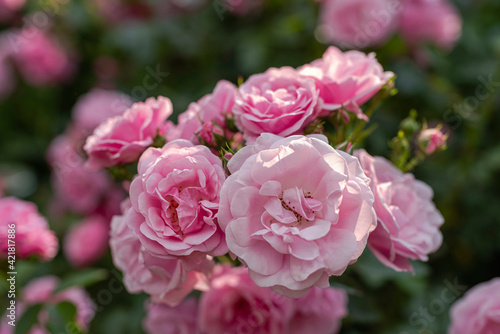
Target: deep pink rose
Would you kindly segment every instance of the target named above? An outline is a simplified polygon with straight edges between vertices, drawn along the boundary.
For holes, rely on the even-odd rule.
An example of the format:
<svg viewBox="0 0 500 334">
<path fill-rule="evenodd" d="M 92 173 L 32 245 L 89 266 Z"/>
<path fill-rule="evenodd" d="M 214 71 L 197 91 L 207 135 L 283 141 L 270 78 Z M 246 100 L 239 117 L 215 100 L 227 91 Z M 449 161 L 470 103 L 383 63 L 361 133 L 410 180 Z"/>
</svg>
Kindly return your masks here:
<svg viewBox="0 0 500 334">
<path fill-rule="evenodd" d="M 334 150 L 323 135 L 280 137 L 270 134 L 262 134 L 254 145 L 246 147 L 236 153 L 227 164 L 232 175 L 226 180 L 221 191 L 220 207 L 218 217 L 221 228 L 225 231 L 228 248 L 235 255 L 249 268 L 250 277 L 261 287 L 270 287 L 277 293 L 291 297 L 299 297 L 305 294 L 315 285 L 324 288 L 329 286 L 328 278 L 332 275 L 341 275 L 349 264 L 354 263 L 364 250 L 368 235 L 376 226 L 376 219 L 373 207 L 373 195 L 368 185 L 369 179 L 365 176 L 357 159 L 343 152 Z"/>
<path fill-rule="evenodd" d="M 122 115 L 117 116 L 110 118 L 96 128 L 93 134 L 87 138 L 84 149 L 88 155 L 88 165 L 95 169 L 112 166 L 135 161 L 147 147 L 151 145 L 157 135 L 163 135 L 172 124 L 166 120 L 172 113 L 172 104 L 170 99 L 160 96 L 158 99 L 150 98 L 143 102 L 136 103 Z"/>
<path fill-rule="evenodd" d="M 146 303 L 146 317 L 143 323 L 143 328 L 147 334 L 198 334 L 196 321 L 198 310 L 197 302 L 195 298 L 190 298 L 185 300 L 180 304 L 175 307 L 171 307 L 167 305 L 158 303 L 150 302 Z"/>
<path fill-rule="evenodd" d="M 441 150 L 446 145 L 447 135 L 444 134 L 441 129 L 437 128 L 427 128 L 429 129 L 422 130 L 419 134 L 417 140 L 419 145 L 423 150 L 427 154 L 431 154 L 438 150 Z"/>
<path fill-rule="evenodd" d="M 327 42 L 331 42 L 343 48 L 354 49 L 362 49 L 372 46 L 377 46 L 386 42 L 396 27 L 402 6 L 398 0 L 324 0 L 321 6 L 320 13 L 320 23 L 319 30 L 322 38 Z"/>
<path fill-rule="evenodd" d="M 136 234 L 127 226 L 127 222 L 135 219 L 144 221 L 144 217 L 128 207 L 124 216 L 114 216 L 111 225 L 111 232 L 110 245 L 115 266 L 124 272 L 124 283 L 127 289 L 131 293 L 145 292 L 153 296 L 153 300 L 171 305 L 175 305 L 182 301 L 193 289 L 203 290 L 207 283 L 207 278 L 212 266 L 211 261 L 204 259 L 191 268 L 186 268 L 182 261 L 173 257 L 165 256 L 160 257 L 152 254 L 144 248 Z"/>
<path fill-rule="evenodd" d="M 330 111 L 339 109 L 343 106 L 356 114 L 358 118 L 368 119 L 359 107 L 366 102 L 378 92 L 395 74 L 391 72 L 385 72 L 376 59 L 374 53 L 366 54 L 359 51 L 351 51 L 343 52 L 335 47 L 329 47 L 324 53 L 322 58 L 314 61 L 310 64 L 302 66 L 299 70 L 300 74 L 307 77 L 313 78 L 318 88 L 323 110 L 320 115 L 326 116 Z"/>
<path fill-rule="evenodd" d="M 106 119 L 123 114 L 133 103 L 132 99 L 128 96 L 120 92 L 100 89 L 96 88 L 79 98 L 74 107 L 72 113 L 74 126 L 77 130 L 81 131 L 84 136 L 87 136 L 93 132 L 95 128 L 105 121 Z"/>
<path fill-rule="evenodd" d="M 75 68 L 75 64 L 67 50 L 63 48 L 55 37 L 44 31 L 33 27 L 29 27 L 17 32 L 12 32 L 9 38 L 11 50 L 11 55 L 24 79 L 30 84 L 36 86 L 45 86 L 65 82 L 73 75 Z"/>
<path fill-rule="evenodd" d="M 448 330 L 448 334 L 493 334 L 500 333 L 500 278 L 497 277 L 487 282 L 482 283 L 472 288 L 460 299 L 453 305 L 450 311 L 451 324 Z"/>
<path fill-rule="evenodd" d="M 85 267 L 92 264 L 104 255 L 108 247 L 109 225 L 109 221 L 103 217 L 96 215 L 87 218 L 80 222 L 69 230 L 68 234 L 65 236 L 63 248 L 65 256 L 70 264 L 76 267 Z"/>
<path fill-rule="evenodd" d="M 195 144 L 201 143 L 195 135 L 200 135 L 211 145 L 211 139 L 209 134 L 204 136 L 203 130 L 210 132 L 220 130 L 220 135 L 229 135 L 226 125 L 225 116 L 231 113 L 234 105 L 234 101 L 237 93 L 237 88 L 230 82 L 222 80 L 218 82 L 212 94 L 208 94 L 195 103 L 191 103 L 186 111 L 178 116 L 178 125 L 172 130 L 167 135 L 168 140 L 181 139 L 186 139 L 191 141 Z"/>
<path fill-rule="evenodd" d="M 291 302 L 285 298 L 279 299 L 277 295 L 268 288 L 261 288 L 250 279 L 247 268 L 218 265 L 215 269 L 209 290 L 201 295 L 198 322 L 201 332 L 205 334 L 236 333 L 271 334 L 279 334 L 283 333 L 290 315 L 291 307 Z"/>
<path fill-rule="evenodd" d="M 36 207 L 33 203 L 24 201 L 11 197 L 0 198 L 0 258 L 8 258 L 9 248 L 13 245 L 7 241 L 10 240 L 15 241 L 15 253 L 17 258 L 26 258 L 34 255 L 45 261 L 52 259 L 56 254 L 58 250 L 58 241 L 53 231 L 49 230 L 49 226 L 45 218 L 41 216 Z M 15 235 L 15 239 L 9 238 L 9 235 Z"/>
<path fill-rule="evenodd" d="M 86 215 L 91 214 L 95 211 L 110 192 L 115 191 L 112 183 L 105 171 L 92 171 L 85 167 L 85 162 L 77 148 L 79 142 L 79 138 L 73 138 L 72 134 L 64 134 L 54 139 L 49 148 L 47 154 L 47 159 L 53 170 L 52 183 L 55 193 L 53 203 L 56 210 L 60 212 L 67 210 Z"/>
<path fill-rule="evenodd" d="M 404 174 L 385 158 L 371 156 L 363 150 L 358 150 L 353 153 L 359 160 L 366 174 L 371 180 L 371 188 L 375 196 L 375 209 L 378 220 L 378 225 L 376 229 L 370 236 L 368 241 L 370 249 L 383 264 L 398 271 L 413 271 L 409 259 L 427 261 L 429 254 L 436 251 L 442 243 L 442 235 L 439 229 L 444 220 L 432 201 L 433 191 L 428 185 L 414 178 L 413 174 Z"/>
<path fill-rule="evenodd" d="M 301 334 L 305 333 L 324 334 L 332 334 L 339 332 L 341 325 L 341 319 L 348 315 L 347 304 L 348 300 L 347 295 L 343 290 L 331 288 L 321 289 L 317 287 L 313 287 L 311 291 L 303 297 L 292 300 L 293 308 L 287 327 L 286 333 L 291 334 Z"/>
<path fill-rule="evenodd" d="M 243 133 L 248 144 L 252 144 L 260 134 L 267 132 L 282 136 L 287 136 L 300 133 L 314 118 L 319 110 L 318 99 L 318 90 L 315 86 L 314 81 L 298 74 L 295 69 L 288 67 L 270 68 L 264 73 L 252 75 L 248 80 L 239 87 L 239 94 L 236 98 L 235 105 L 233 109 L 236 124 Z"/>
<path fill-rule="evenodd" d="M 402 36 L 411 47 L 419 47 L 423 44 L 430 43 L 445 49 L 452 49 L 460 37 L 462 28 L 462 21 L 458 12 L 452 4 L 445 0 L 405 0 L 399 24 L 399 28 Z"/>
</svg>

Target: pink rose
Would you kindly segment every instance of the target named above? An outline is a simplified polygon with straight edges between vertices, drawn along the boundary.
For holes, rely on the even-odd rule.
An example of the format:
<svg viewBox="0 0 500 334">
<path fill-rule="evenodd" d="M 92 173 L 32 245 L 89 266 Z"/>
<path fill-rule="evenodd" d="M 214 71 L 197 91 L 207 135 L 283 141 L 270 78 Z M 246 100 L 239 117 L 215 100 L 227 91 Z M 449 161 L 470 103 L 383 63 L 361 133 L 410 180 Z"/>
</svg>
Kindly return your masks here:
<svg viewBox="0 0 500 334">
<path fill-rule="evenodd" d="M 422 130 L 418 136 L 417 140 L 419 145 L 423 150 L 427 154 L 431 154 L 438 150 L 441 150 L 446 145 L 447 135 L 444 134 L 441 129 L 437 128 L 427 128 L 429 129 Z"/>
<path fill-rule="evenodd" d="M 190 298 L 183 301 L 183 302 L 174 308 L 164 304 L 149 302 L 146 305 L 146 317 L 143 323 L 143 328 L 147 334 L 198 334 L 196 322 L 198 309 L 196 299 Z"/>
<path fill-rule="evenodd" d="M 411 47 L 419 47 L 425 43 L 431 43 L 445 49 L 452 49 L 460 37 L 462 28 L 462 21 L 458 12 L 451 3 L 445 0 L 405 0 L 403 10 L 400 19 L 399 26 L 400 32 L 403 37 Z"/>
<path fill-rule="evenodd" d="M 378 92 L 395 74 L 391 72 L 384 72 L 382 67 L 376 59 L 374 53 L 367 54 L 357 51 L 351 51 L 343 52 L 335 47 L 329 47 L 324 53 L 322 58 L 314 61 L 311 64 L 302 66 L 299 70 L 300 74 L 307 77 L 313 78 L 319 91 L 319 95 L 322 101 L 322 116 L 326 116 L 330 111 L 339 109 L 343 106 L 356 114 L 358 118 L 367 120 L 368 118 L 359 107 L 366 102 Z"/>
<path fill-rule="evenodd" d="M 305 294 L 315 285 L 324 288 L 329 286 L 328 278 L 332 275 L 341 275 L 349 264 L 354 263 L 364 250 L 368 235 L 376 226 L 376 219 L 373 207 L 373 195 L 368 185 L 369 179 L 365 176 L 357 159 L 343 152 L 334 150 L 323 135 L 280 137 L 270 134 L 262 134 L 254 145 L 246 147 L 236 153 L 227 164 L 232 175 L 226 180 L 221 191 L 220 209 L 218 214 L 219 224 L 226 234 L 226 240 L 229 250 L 249 268 L 250 277 L 261 287 L 270 287 L 277 293 L 291 297 L 299 297 Z"/>
<path fill-rule="evenodd" d="M 252 75 L 248 80 L 239 87 L 239 94 L 236 98 L 235 105 L 233 109 L 236 124 L 243 133 L 248 144 L 252 144 L 261 133 L 267 132 L 282 136 L 287 136 L 300 133 L 315 117 L 319 108 L 318 101 L 318 91 L 313 81 L 298 74 L 295 69 L 288 67 L 271 68 L 264 73 Z"/>
<path fill-rule="evenodd" d="M 46 32 L 33 27 L 29 27 L 12 34 L 10 42 L 12 50 L 11 55 L 24 79 L 30 84 L 36 86 L 45 86 L 65 82 L 73 75 L 75 69 L 75 65 L 68 52 L 62 48 L 59 42 L 55 37 Z"/>
<path fill-rule="evenodd" d="M 450 311 L 451 324 L 448 330 L 448 334 L 493 334 L 500 333 L 500 278 L 497 277 L 487 282 L 482 283 L 472 288 L 460 299 L 453 305 Z"/>
<path fill-rule="evenodd" d="M 157 135 L 164 135 L 171 123 L 167 122 L 167 118 L 172 114 L 172 104 L 170 99 L 160 96 L 158 99 L 150 98 L 143 102 L 136 103 L 122 115 L 110 118 L 96 128 L 93 134 L 87 138 L 84 149 L 88 155 L 88 165 L 95 169 L 102 168 L 135 161 L 153 142 Z"/>
<path fill-rule="evenodd" d="M 211 132 L 220 130 L 219 134 L 231 136 L 226 126 L 225 115 L 231 114 L 237 92 L 237 88 L 231 83 L 223 80 L 218 82 L 212 94 L 208 94 L 195 103 L 191 103 L 186 111 L 178 116 L 178 125 L 172 130 L 167 135 L 168 140 L 181 139 L 186 139 L 191 141 L 195 144 L 201 144 L 196 135 L 200 135 L 210 144 L 212 144 L 210 136 Z M 204 130 L 209 133 L 203 136 Z"/>
<path fill-rule="evenodd" d="M 124 272 L 124 283 L 127 289 L 131 293 L 145 292 L 153 296 L 154 301 L 168 304 L 172 306 L 178 304 L 194 289 L 203 290 L 207 283 L 206 275 L 211 271 L 212 263 L 205 259 L 198 263 L 193 268 L 188 268 L 178 259 L 166 256 L 159 257 L 152 254 L 143 247 L 138 237 L 127 225 L 127 221 L 138 219 L 144 221 L 144 217 L 129 208 L 123 216 L 115 216 L 112 221 L 111 228 L 110 246 L 115 266 Z"/>
<path fill-rule="evenodd" d="M 22 8 L 25 4 L 25 0 L 0 0 L 0 22 L 5 22 L 11 19 L 14 14 Z"/>
<path fill-rule="evenodd" d="M 343 290 L 331 288 L 322 289 L 315 287 L 306 295 L 292 301 L 294 306 L 285 332 L 289 334 L 301 334 L 305 333 L 326 334 L 333 334 L 339 332 L 341 325 L 341 319 L 348 315 L 347 306 L 347 295 Z"/>
<path fill-rule="evenodd" d="M 320 23 L 319 30 L 324 40 L 335 44 L 343 48 L 356 49 L 363 49 L 368 47 L 381 45 L 386 42 L 396 27 L 401 9 L 401 5 L 398 0 L 324 0 L 320 12 Z"/>
<path fill-rule="evenodd" d="M 270 289 L 257 286 L 250 278 L 247 269 L 242 267 L 232 267 L 219 265 L 215 269 L 209 290 L 202 294 L 200 301 L 198 322 L 201 332 L 205 334 L 236 333 L 271 334 L 279 334 L 284 333 L 286 323 L 289 318 L 291 305 L 290 300 L 280 299 Z"/>
<path fill-rule="evenodd" d="M 73 109 L 73 115 L 74 127 L 80 131 L 86 136 L 93 132 L 95 128 L 109 118 L 123 114 L 133 103 L 132 99 L 128 96 L 122 93 L 115 91 L 110 91 L 96 88 L 79 98 Z"/>
<path fill-rule="evenodd" d="M 429 254 L 436 251 L 442 243 L 442 235 L 439 230 L 444 220 L 432 201 L 433 191 L 428 185 L 414 178 L 412 174 L 404 174 L 391 163 L 384 158 L 371 156 L 363 150 L 358 150 L 354 152 L 366 174 L 371 180 L 371 188 L 375 196 L 375 209 L 379 223 L 376 229 L 370 236 L 368 241 L 370 249 L 383 264 L 397 271 L 413 271 L 409 259 L 427 261 Z"/>
<path fill-rule="evenodd" d="M 70 210 L 76 213 L 88 215 L 93 213 L 107 196 L 111 192 L 115 192 L 113 185 L 105 171 L 92 171 L 84 167 L 85 161 L 77 150 L 79 138 L 73 138 L 70 133 L 58 137 L 53 140 L 47 152 L 47 159 L 53 170 L 52 183 L 55 193 L 53 202 L 55 207 L 58 211 Z"/>
<path fill-rule="evenodd" d="M 64 240 L 64 253 L 69 263 L 76 267 L 85 267 L 91 265 L 104 255 L 108 247 L 109 225 L 109 221 L 103 217 L 96 215 L 87 218 L 80 222 L 69 231 Z"/>
<path fill-rule="evenodd" d="M 53 231 L 49 230 L 49 226 L 45 218 L 40 215 L 36 207 L 33 203 L 24 201 L 11 197 L 0 198 L 0 258 L 6 258 L 11 251 L 12 244 L 7 241 L 10 240 L 15 241 L 15 253 L 17 258 L 26 258 L 34 255 L 39 257 L 45 261 L 52 259 L 56 254 L 58 250 L 58 241 Z M 8 237 L 15 234 L 15 239 Z"/>
<path fill-rule="evenodd" d="M 180 139 L 168 143 L 161 149 L 150 148 L 141 157 L 138 167 L 138 175 L 133 181 L 130 188 L 130 197 L 135 216 L 131 216 L 127 223 L 139 237 L 143 246 L 150 252 L 158 256 L 172 255 L 187 261 L 203 258 L 207 255 L 220 256 L 227 252 L 224 235 L 218 226 L 216 218 L 219 204 L 219 192 L 226 177 L 220 159 L 216 156 L 205 146 L 194 146 L 190 141 Z"/>
</svg>

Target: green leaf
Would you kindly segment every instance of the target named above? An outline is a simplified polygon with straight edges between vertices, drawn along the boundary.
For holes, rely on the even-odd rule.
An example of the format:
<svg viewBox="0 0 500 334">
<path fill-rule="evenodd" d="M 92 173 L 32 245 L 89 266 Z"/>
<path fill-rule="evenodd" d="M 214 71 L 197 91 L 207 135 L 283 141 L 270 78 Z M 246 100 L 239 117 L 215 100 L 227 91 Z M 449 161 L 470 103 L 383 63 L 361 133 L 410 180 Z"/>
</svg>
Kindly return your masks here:
<svg viewBox="0 0 500 334">
<path fill-rule="evenodd" d="M 50 333 L 55 334 L 63 333 L 74 334 L 78 334 L 83 333 L 82 331 L 76 323 L 76 318 L 77 310 L 75 305 L 69 302 L 65 301 L 53 306 L 48 309 L 49 317 L 46 327 Z"/>
<path fill-rule="evenodd" d="M 33 326 L 38 323 L 38 315 L 44 304 L 37 304 L 32 306 L 31 306 L 24 312 L 20 318 L 16 323 L 15 334 L 24 334 L 28 333 Z"/>
<path fill-rule="evenodd" d="M 61 282 L 55 292 L 61 291 L 73 286 L 86 287 L 103 280 L 108 276 L 108 271 L 104 269 L 87 269 L 70 274 L 61 280 Z"/>
</svg>

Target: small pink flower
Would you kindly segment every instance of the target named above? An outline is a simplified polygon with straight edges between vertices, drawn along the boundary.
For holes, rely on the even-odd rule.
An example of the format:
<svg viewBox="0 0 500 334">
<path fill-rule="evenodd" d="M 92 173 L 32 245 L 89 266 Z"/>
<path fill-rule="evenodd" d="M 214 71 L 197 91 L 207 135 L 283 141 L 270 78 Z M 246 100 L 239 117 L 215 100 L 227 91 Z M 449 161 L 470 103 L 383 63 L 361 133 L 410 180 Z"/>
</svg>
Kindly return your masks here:
<svg viewBox="0 0 500 334">
<path fill-rule="evenodd" d="M 26 0 L 0 0 L 0 22 L 5 22 L 11 19 L 13 15 L 21 9 L 25 4 Z"/>
<path fill-rule="evenodd" d="M 15 240 L 15 253 L 18 258 L 26 258 L 32 256 L 38 256 L 45 261 L 52 259 L 56 254 L 58 250 L 58 241 L 53 231 L 49 230 L 49 226 L 45 218 L 40 215 L 36 207 L 33 203 L 24 201 L 11 197 L 0 198 L 0 257 L 5 259 L 10 252 L 9 248 L 11 245 L 8 240 Z M 8 235 L 15 235 L 15 239 L 13 239 Z"/>
<path fill-rule="evenodd" d="M 78 131 L 81 131 L 84 136 L 87 136 L 93 132 L 95 128 L 109 118 L 116 116 L 122 115 L 133 103 L 132 99 L 128 96 L 122 93 L 116 91 L 112 91 L 96 88 L 79 98 L 72 111 L 74 126 Z"/>
<path fill-rule="evenodd" d="M 197 102 L 190 104 L 187 110 L 178 116 L 178 125 L 167 134 L 168 140 L 181 139 L 186 139 L 191 141 L 195 144 L 201 144 L 195 135 L 200 135 L 211 145 L 212 130 L 222 135 L 232 136 L 226 126 L 225 116 L 231 113 L 234 105 L 234 101 L 237 93 L 237 89 L 232 83 L 222 80 L 217 83 L 213 93 L 206 95 Z"/>
<path fill-rule="evenodd" d="M 196 321 L 198 310 L 197 301 L 193 297 L 185 300 L 180 304 L 175 307 L 171 307 L 167 305 L 159 303 L 149 302 L 146 305 L 146 317 L 143 323 L 143 328 L 147 334 L 198 334 Z"/>
<path fill-rule="evenodd" d="M 127 289 L 131 293 L 145 292 L 153 296 L 152 300 L 173 306 L 178 304 L 194 289 L 203 290 L 207 283 L 207 276 L 211 270 L 212 264 L 209 260 L 203 259 L 191 267 L 187 267 L 179 260 L 173 257 L 165 256 L 160 257 L 152 254 L 144 248 L 136 234 L 127 226 L 127 222 L 135 220 L 144 220 L 144 217 L 125 205 L 125 216 L 114 216 L 111 225 L 111 232 L 110 245 L 115 266 L 124 272 L 124 283 Z"/>
<path fill-rule="evenodd" d="M 384 158 L 371 156 L 363 150 L 358 150 L 353 153 L 359 160 L 366 174 L 371 180 L 371 187 L 375 197 L 375 209 L 378 220 L 378 225 L 375 231 L 369 237 L 368 242 L 370 249 L 383 264 L 397 271 L 413 271 L 409 259 L 427 261 L 429 254 L 436 251 L 442 243 L 442 235 L 439 229 L 444 220 L 432 201 L 433 191 L 428 185 L 414 178 L 412 174 L 404 174 L 391 163 Z"/>
<path fill-rule="evenodd" d="M 93 134 L 87 138 L 84 149 L 88 155 L 88 165 L 95 169 L 114 166 L 120 164 L 132 162 L 138 159 L 141 154 L 153 143 L 154 139 L 157 135 L 164 135 L 171 123 L 167 122 L 167 118 L 172 114 L 172 102 L 167 98 L 159 96 L 158 99 L 150 98 L 144 102 L 140 102 L 136 103 L 122 115 L 110 118 L 96 128 Z"/>
<path fill-rule="evenodd" d="M 95 215 L 87 218 L 80 222 L 69 231 L 65 238 L 63 247 L 64 253 L 70 264 L 76 267 L 85 267 L 90 265 L 102 257 L 108 248 L 109 222 L 103 217 Z"/>
<path fill-rule="evenodd" d="M 12 34 L 10 39 L 11 55 L 24 79 L 30 84 L 36 86 L 43 86 L 66 82 L 73 74 L 75 69 L 75 65 L 67 50 L 63 49 L 55 37 L 46 32 L 33 27 L 29 27 Z"/>
<path fill-rule="evenodd" d="M 281 299 L 268 288 L 262 288 L 258 286 L 250 279 L 247 269 L 242 267 L 232 267 L 219 265 L 215 269 L 209 290 L 202 294 L 200 301 L 198 322 L 201 332 L 207 334 L 234 333 L 273 334 L 285 333 L 285 327 L 290 315 L 291 303 L 286 298 Z"/>
<path fill-rule="evenodd" d="M 487 282 L 482 283 L 472 288 L 460 299 L 453 305 L 450 311 L 451 324 L 448 330 L 448 334 L 493 334 L 500 333 L 500 278 L 497 277 Z"/>
<path fill-rule="evenodd" d="M 438 150 L 442 149 L 446 143 L 447 137 L 440 129 L 436 128 L 430 128 L 422 131 L 420 133 L 417 140 L 419 145 L 424 151 L 427 154 L 431 154 Z"/>
<path fill-rule="evenodd" d="M 301 133 L 306 126 L 313 121 L 319 111 L 318 98 L 318 90 L 315 86 L 313 80 L 299 75 L 295 69 L 288 67 L 271 68 L 264 73 L 253 75 L 239 87 L 239 92 L 233 110 L 237 127 L 243 132 L 247 143 L 252 144 L 260 134 L 267 132 L 282 136 L 287 136 Z"/>
<path fill-rule="evenodd" d="M 334 150 L 323 135 L 280 137 L 270 134 L 262 134 L 254 145 L 247 146 L 236 153 L 227 165 L 232 174 L 226 181 L 221 191 L 220 209 L 218 214 L 219 224 L 226 234 L 228 249 L 249 268 L 250 277 L 261 287 L 270 287 L 279 294 L 296 298 L 305 294 L 314 286 L 327 287 L 329 275 L 342 275 L 348 265 L 354 263 L 364 250 L 368 235 L 376 227 L 376 219 L 373 207 L 373 195 L 368 185 L 369 179 L 365 176 L 357 159 L 344 152 Z"/>
<path fill-rule="evenodd" d="M 401 9 L 401 5 L 399 1 L 387 0 L 324 0 L 320 10 L 320 22 L 319 31 L 325 41 L 333 43 L 343 48 L 356 49 L 362 49 L 372 46 L 377 46 L 386 42 L 396 27 Z"/>
<path fill-rule="evenodd" d="M 462 21 L 458 12 L 452 4 L 445 0 L 405 0 L 403 10 L 400 19 L 399 26 L 400 32 L 403 37 L 411 47 L 419 47 L 426 43 L 430 43 L 448 50 L 453 48 L 460 37 L 462 28 Z"/>
<path fill-rule="evenodd" d="M 227 252 L 224 235 L 218 226 L 216 218 L 219 204 L 219 192 L 226 177 L 220 159 L 216 156 L 205 146 L 194 146 L 190 141 L 180 139 L 168 143 L 161 149 L 150 148 L 141 157 L 138 167 L 138 175 L 133 181 L 130 188 L 130 196 L 133 209 L 138 218 L 130 219 L 126 222 L 138 236 L 143 246 L 150 252 L 158 256 L 164 256 L 171 255 L 187 261 L 203 258 L 207 255 L 219 256 Z"/>
<path fill-rule="evenodd" d="M 351 51 L 343 52 L 335 47 L 329 47 L 324 53 L 322 58 L 314 61 L 311 64 L 302 66 L 299 70 L 300 74 L 307 77 L 313 78 L 319 91 L 319 95 L 322 102 L 322 116 L 327 115 L 330 111 L 339 109 L 343 106 L 356 114 L 358 118 L 368 120 L 367 116 L 363 113 L 359 106 L 365 103 L 379 91 L 395 74 L 391 72 L 385 72 L 376 59 L 374 53 L 367 54 L 357 51 Z"/>
</svg>

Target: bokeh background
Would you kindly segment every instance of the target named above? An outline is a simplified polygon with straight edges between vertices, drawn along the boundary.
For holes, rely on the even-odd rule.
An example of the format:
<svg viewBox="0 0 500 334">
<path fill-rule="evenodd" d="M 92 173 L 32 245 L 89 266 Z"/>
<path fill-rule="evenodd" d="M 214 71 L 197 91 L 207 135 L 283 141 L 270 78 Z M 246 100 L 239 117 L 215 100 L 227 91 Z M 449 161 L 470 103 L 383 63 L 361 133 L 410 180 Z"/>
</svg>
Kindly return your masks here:
<svg viewBox="0 0 500 334">
<path fill-rule="evenodd" d="M 74 0 L 29 1 L 19 9 L 0 16 L 0 31 L 5 43 L 0 45 L 0 67 L 12 72 L 7 81 L 0 80 L 0 180 L 6 194 L 34 201 L 61 239 L 78 216 L 56 216 L 50 211 L 52 194 L 46 151 L 51 141 L 64 131 L 71 118 L 73 107 L 79 97 L 96 87 L 119 90 L 137 100 L 162 95 L 172 99 L 176 115 L 186 110 L 189 103 L 212 91 L 217 81 L 224 79 L 234 83 L 272 67 L 299 66 L 321 57 L 327 46 L 318 29 L 321 5 L 311 0 L 264 0 L 261 6 L 246 13 L 232 13 L 221 0 L 157 2 L 121 1 L 109 2 Z M 448 310 L 453 301 L 474 285 L 500 275 L 500 98 L 500 0 L 454 0 L 454 4 L 462 18 L 462 31 L 460 39 L 451 51 L 427 44 L 415 51 L 396 33 L 382 45 L 363 50 L 367 52 L 375 51 L 382 66 L 398 75 L 395 84 L 398 94 L 384 101 L 371 119 L 379 127 L 364 143 L 372 154 L 389 156 L 388 141 L 396 135 L 399 124 L 413 108 L 430 124 L 442 124 L 449 135 L 448 149 L 428 159 L 414 170 L 416 177 L 430 184 L 435 192 L 435 203 L 446 219 L 442 229 L 444 241 L 440 250 L 431 255 L 429 263 L 415 263 L 415 274 L 397 273 L 383 266 L 368 252 L 340 278 L 332 279 L 332 285 L 345 287 L 350 292 L 349 317 L 344 319 L 342 333 L 445 333 L 449 322 Z M 111 294 L 103 294 L 113 278 L 121 279 L 120 273 L 114 269 L 109 253 L 91 267 L 100 269 L 97 280 L 87 287 L 98 308 L 89 333 L 140 333 L 146 296 L 129 296 L 122 287 Z M 2 58 L 11 34 L 31 23 L 52 36 L 67 53 L 69 70 L 59 79 L 46 82 L 33 80 L 37 68 L 44 60 L 35 56 L 24 63 Z M 62 276 L 71 271 L 77 272 L 60 253 L 53 262 L 40 264 L 33 262 L 19 263 L 18 286 L 22 286 L 32 278 L 50 273 Z M 159 73 L 156 80 L 146 79 L 152 72 Z"/>
</svg>

